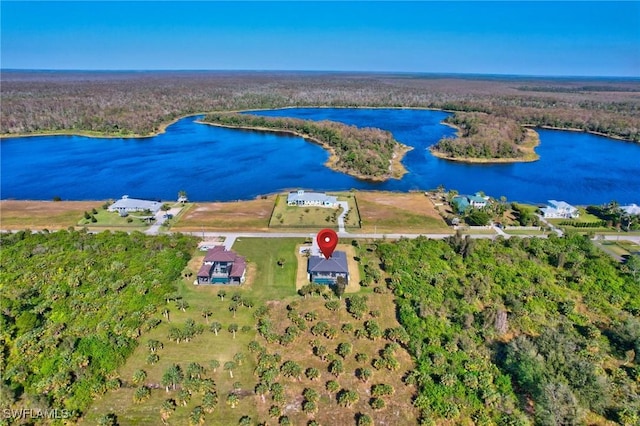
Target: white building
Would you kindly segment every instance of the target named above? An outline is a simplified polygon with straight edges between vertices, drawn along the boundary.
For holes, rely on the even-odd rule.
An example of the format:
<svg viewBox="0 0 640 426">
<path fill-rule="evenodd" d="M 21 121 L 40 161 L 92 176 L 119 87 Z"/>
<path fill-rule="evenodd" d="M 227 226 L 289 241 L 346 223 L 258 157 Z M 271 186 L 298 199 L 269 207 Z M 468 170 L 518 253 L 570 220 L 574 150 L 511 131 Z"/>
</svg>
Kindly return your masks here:
<svg viewBox="0 0 640 426">
<path fill-rule="evenodd" d="M 577 208 L 563 201 L 549 200 L 549 206 L 540 209 L 543 214 L 544 218 L 575 218 L 579 217 L 579 213 Z"/>
<path fill-rule="evenodd" d="M 639 206 L 634 203 L 631 204 L 626 206 L 620 206 L 620 209 L 628 215 L 640 215 L 640 206 Z"/>
<path fill-rule="evenodd" d="M 299 191 L 289 192 L 287 199 L 287 204 L 290 206 L 306 206 L 327 207 L 331 207 L 333 208 L 338 207 L 337 197 L 333 196 L 329 196 L 324 193 L 312 192 L 306 192 L 303 190 L 297 190 Z"/>
<path fill-rule="evenodd" d="M 162 206 L 162 202 L 130 198 L 129 199 L 128 195 L 124 195 L 123 197 L 108 207 L 108 211 L 113 212 L 119 212 L 122 216 L 126 213 L 133 212 L 150 210 L 154 214 L 159 211 Z"/>
</svg>

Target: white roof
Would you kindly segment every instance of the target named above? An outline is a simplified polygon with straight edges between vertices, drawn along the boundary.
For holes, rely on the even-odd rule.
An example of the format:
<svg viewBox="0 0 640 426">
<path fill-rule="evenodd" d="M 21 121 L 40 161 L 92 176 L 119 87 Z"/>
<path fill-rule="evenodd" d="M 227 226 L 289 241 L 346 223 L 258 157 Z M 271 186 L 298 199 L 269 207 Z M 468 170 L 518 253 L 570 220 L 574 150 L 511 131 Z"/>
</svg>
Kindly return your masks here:
<svg viewBox="0 0 640 426">
<path fill-rule="evenodd" d="M 148 209 L 154 212 L 158 211 L 161 207 L 162 203 L 155 201 L 131 198 L 125 196 L 109 206 L 109 210 L 124 209 L 140 209 L 144 210 Z"/>
<path fill-rule="evenodd" d="M 634 203 L 631 204 L 626 206 L 620 206 L 620 209 L 624 211 L 626 213 L 630 215 L 640 215 L 640 206 L 639 206 Z"/>
<path fill-rule="evenodd" d="M 575 210 L 577 209 L 573 206 L 563 201 L 552 200 L 548 200 L 549 204 L 555 208 L 557 209 L 570 210 Z"/>
<path fill-rule="evenodd" d="M 333 204 L 337 203 L 337 197 L 333 196 L 329 196 L 324 193 L 310 192 L 299 191 L 295 192 L 289 192 L 287 200 L 289 202 L 305 201 L 312 202 L 317 202 Z"/>
</svg>

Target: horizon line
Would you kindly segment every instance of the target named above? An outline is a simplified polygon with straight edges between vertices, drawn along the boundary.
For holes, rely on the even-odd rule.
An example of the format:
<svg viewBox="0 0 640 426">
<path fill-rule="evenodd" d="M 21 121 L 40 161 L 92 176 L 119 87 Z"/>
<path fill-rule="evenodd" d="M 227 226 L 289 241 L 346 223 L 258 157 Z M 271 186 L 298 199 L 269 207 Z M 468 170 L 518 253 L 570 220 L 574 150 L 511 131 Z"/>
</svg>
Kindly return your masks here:
<svg viewBox="0 0 640 426">
<path fill-rule="evenodd" d="M 302 69 L 298 70 L 290 69 L 208 69 L 204 68 L 172 69 L 164 68 L 156 69 L 128 68 L 116 69 L 94 69 L 72 68 L 4 68 L 0 67 L 0 73 L 5 72 L 72 72 L 105 73 L 111 72 L 116 73 L 150 73 L 155 72 L 159 73 L 168 72 L 189 72 L 200 73 L 204 72 L 257 73 L 304 73 L 327 74 L 361 74 L 384 75 L 422 75 L 445 76 L 484 76 L 542 78 L 577 78 L 584 79 L 593 78 L 600 79 L 604 78 L 619 79 L 635 79 L 640 80 L 640 75 L 582 75 L 560 74 L 528 74 L 506 73 L 482 72 L 414 71 L 375 71 L 353 70 L 306 70 Z"/>
</svg>

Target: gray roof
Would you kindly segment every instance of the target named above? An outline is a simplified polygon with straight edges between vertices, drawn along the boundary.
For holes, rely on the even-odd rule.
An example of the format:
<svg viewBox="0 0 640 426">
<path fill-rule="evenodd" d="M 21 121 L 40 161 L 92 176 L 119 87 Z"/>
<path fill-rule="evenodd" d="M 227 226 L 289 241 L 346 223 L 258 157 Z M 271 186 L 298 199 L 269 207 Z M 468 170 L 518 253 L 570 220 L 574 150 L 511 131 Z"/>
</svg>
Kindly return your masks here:
<svg viewBox="0 0 640 426">
<path fill-rule="evenodd" d="M 324 257 L 310 256 L 308 264 L 308 272 L 321 272 L 348 273 L 348 269 L 346 253 L 342 251 L 335 251 L 329 259 L 325 259 Z"/>
</svg>

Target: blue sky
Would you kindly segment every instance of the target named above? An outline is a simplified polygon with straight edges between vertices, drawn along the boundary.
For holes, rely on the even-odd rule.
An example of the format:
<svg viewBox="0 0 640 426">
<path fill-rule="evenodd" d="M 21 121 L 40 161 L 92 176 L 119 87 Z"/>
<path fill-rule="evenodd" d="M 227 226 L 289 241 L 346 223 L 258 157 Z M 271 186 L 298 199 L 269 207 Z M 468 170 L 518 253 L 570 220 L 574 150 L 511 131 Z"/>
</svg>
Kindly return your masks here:
<svg viewBox="0 0 640 426">
<path fill-rule="evenodd" d="M 406 2 L 128 2 L 13 2 L 1 0 L 1 67 L 24 69 L 119 69 L 312 70 L 515 74 L 533 75 L 640 76 L 640 2 Z"/>
</svg>

